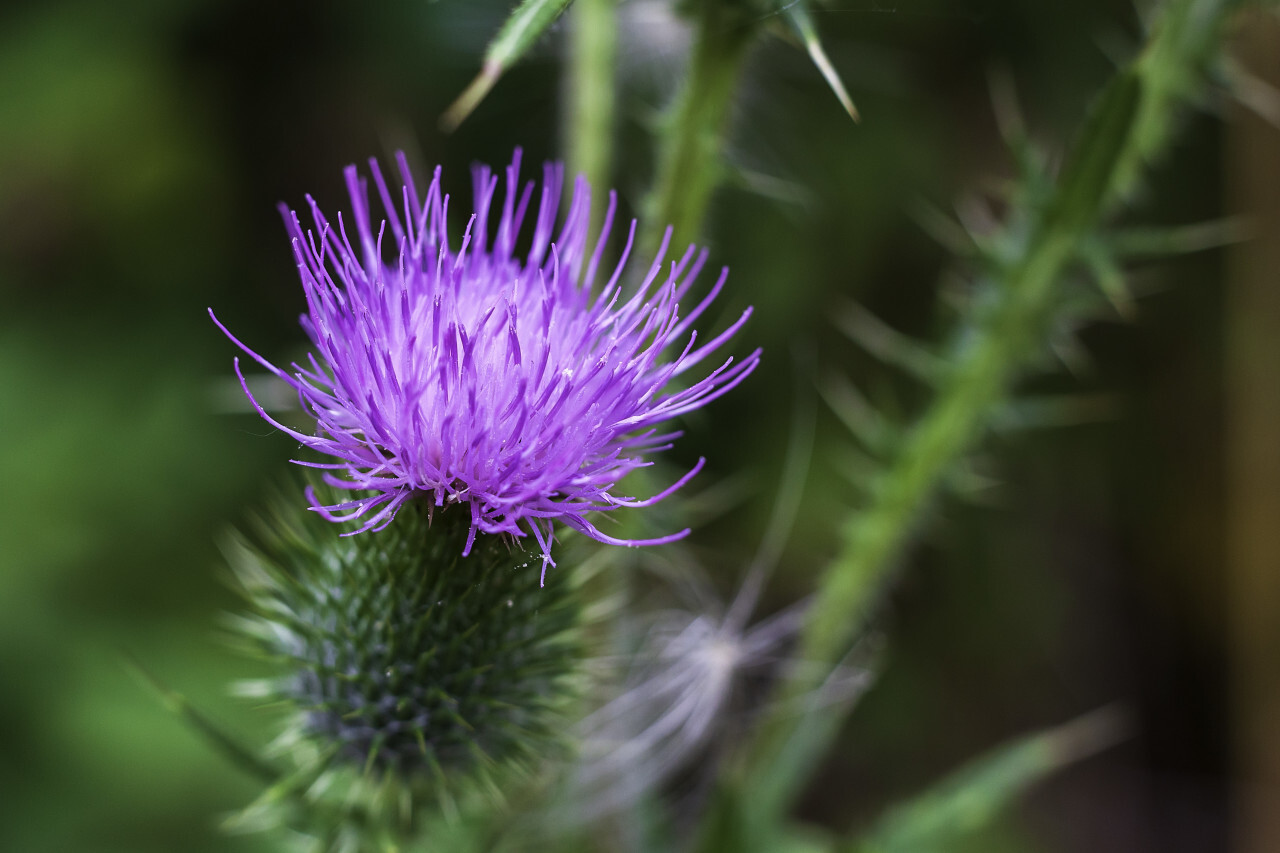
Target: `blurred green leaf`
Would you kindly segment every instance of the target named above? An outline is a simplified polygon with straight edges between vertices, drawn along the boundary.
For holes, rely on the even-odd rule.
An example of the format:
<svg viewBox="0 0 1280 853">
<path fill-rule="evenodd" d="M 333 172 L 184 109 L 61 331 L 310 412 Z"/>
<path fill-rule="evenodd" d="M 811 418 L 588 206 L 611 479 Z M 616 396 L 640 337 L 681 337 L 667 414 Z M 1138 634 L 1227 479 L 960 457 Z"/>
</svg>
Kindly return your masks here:
<svg viewBox="0 0 1280 853">
<path fill-rule="evenodd" d="M 1027 789 L 1066 766 L 1114 745 L 1123 735 L 1124 727 L 1115 708 L 1104 708 L 1064 725 L 1013 741 L 964 766 L 921 795 L 892 809 L 862 838 L 843 849 L 852 853 L 945 853 L 961 840 L 986 826 Z"/>
<path fill-rule="evenodd" d="M 197 708 L 183 695 L 169 687 L 132 656 L 127 656 L 125 660 L 127 668 L 133 672 L 138 679 L 155 693 L 166 709 L 183 720 L 190 728 L 201 736 L 218 752 L 246 772 L 268 782 L 275 782 L 281 775 L 277 769 L 262 761 L 252 750 Z"/>
<path fill-rule="evenodd" d="M 1170 227 L 1136 227 L 1115 229 L 1103 235 L 1106 245 L 1117 257 L 1156 257 L 1197 252 L 1229 245 L 1252 238 L 1254 229 L 1243 219 L 1238 216 L 1204 222 Z"/>
<path fill-rule="evenodd" d="M 848 301 L 838 309 L 835 323 L 849 338 L 883 363 L 897 367 L 925 383 L 932 385 L 946 372 L 947 365 L 927 348 L 925 344 L 891 327 L 873 313 L 854 301 Z"/>
<path fill-rule="evenodd" d="M 172 61 L 147 37 L 145 20 L 132 28 L 119 24 L 114 11 L 88 6 L 69 14 L 66 10 L 16 19 L 0 30 L 0 79 L 22 83 L 0 89 L 0 259 L 18 261 L 17 270 L 43 269 L 51 257 L 65 263 L 91 259 L 97 275 L 108 263 L 129 269 L 118 282 L 129 289 L 169 295 L 174 289 L 174 269 L 189 270 L 182 280 L 190 287 L 203 280 L 199 272 L 209 255 L 195 254 L 226 211 L 219 161 L 198 97 L 174 72 Z M 190 216 L 191 198 L 200 198 L 200 216 Z M 0 268 L 0 290 L 11 286 Z"/>
<path fill-rule="evenodd" d="M 570 5 L 573 0 L 524 0 L 512 12 L 486 50 L 481 72 L 445 112 L 441 118 L 441 127 L 447 131 L 455 130 L 489 93 L 502 75 L 521 58 Z"/>
</svg>

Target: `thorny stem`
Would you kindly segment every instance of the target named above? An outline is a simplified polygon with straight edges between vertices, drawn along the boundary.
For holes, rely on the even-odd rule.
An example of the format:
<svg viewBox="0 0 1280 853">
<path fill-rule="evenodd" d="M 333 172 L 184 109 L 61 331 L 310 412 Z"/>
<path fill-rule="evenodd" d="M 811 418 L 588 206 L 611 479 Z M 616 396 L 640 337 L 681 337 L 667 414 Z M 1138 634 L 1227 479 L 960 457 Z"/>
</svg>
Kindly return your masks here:
<svg viewBox="0 0 1280 853">
<path fill-rule="evenodd" d="M 992 289 L 1000 298 L 977 318 L 950 361 L 954 365 L 941 382 L 934 403 L 906 436 L 882 475 L 872 484 L 869 505 L 849 519 L 842 531 L 840 552 L 824 574 L 800 640 L 799 658 L 810 671 L 829 672 L 844 657 L 943 476 L 978 442 L 993 412 L 1006 397 L 1012 381 L 1043 346 L 1058 281 L 1100 219 L 1130 192 L 1143 165 L 1165 145 L 1177 107 L 1198 89 L 1198 69 L 1212 54 L 1227 16 L 1242 0 L 1175 0 L 1165 7 L 1144 50 L 1105 90 L 1083 131 L 1035 236 L 1025 244 L 1023 255 L 998 272 Z M 838 717 L 797 713 L 797 703 L 820 688 L 824 678 L 798 672 L 780 689 L 782 694 L 738 768 L 737 786 L 748 798 L 743 811 L 754 824 L 767 827 L 787 808 L 812 767 L 838 732 Z"/>
<path fill-rule="evenodd" d="M 664 228 L 669 225 L 673 228 L 672 246 L 678 250 L 698 237 L 712 192 L 723 174 L 721 152 L 732 98 L 747 51 L 759 27 L 724 0 L 702 0 L 697 11 L 695 40 L 687 74 L 666 121 L 660 145 L 654 186 L 648 202 L 641 245 L 646 256 L 656 249 Z"/>
</svg>

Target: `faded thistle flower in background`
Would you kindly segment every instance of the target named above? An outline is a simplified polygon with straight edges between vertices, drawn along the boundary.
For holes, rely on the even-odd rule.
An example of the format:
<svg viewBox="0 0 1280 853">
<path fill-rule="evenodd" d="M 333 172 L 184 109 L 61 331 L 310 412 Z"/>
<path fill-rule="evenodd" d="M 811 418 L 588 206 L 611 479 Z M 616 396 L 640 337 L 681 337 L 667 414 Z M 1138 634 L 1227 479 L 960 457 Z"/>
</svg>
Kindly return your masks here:
<svg viewBox="0 0 1280 853">
<path fill-rule="evenodd" d="M 332 521 L 362 520 L 357 532 L 384 527 L 413 496 L 427 496 L 435 507 L 466 506 L 471 516 L 464 553 L 469 553 L 477 532 L 535 538 L 547 565 L 555 520 L 600 542 L 631 545 L 657 544 L 681 538 L 688 530 L 649 540 L 620 540 L 603 533 L 587 518 L 593 512 L 654 504 L 687 482 L 703 466 L 701 461 L 661 493 L 641 499 L 615 494 L 618 482 L 679 435 L 659 425 L 705 404 L 739 384 L 758 364 L 759 350 L 740 361 L 726 357 L 698 379 L 678 386 L 682 376 L 721 348 L 749 318 L 750 308 L 712 340 L 701 342 L 692 325 L 719 294 L 728 272 L 724 270 L 706 296 L 680 310 L 708 256 L 691 246 L 679 259 L 664 264 L 669 235 L 635 292 L 624 294 L 622 278 L 635 239 L 634 221 L 620 259 L 602 287 L 594 286 L 617 205 L 611 192 L 601 235 L 588 255 L 591 187 L 578 178 L 564 223 L 555 233 L 564 171 L 559 164 L 546 165 L 528 254 L 516 256 L 516 242 L 535 191 L 533 181 L 520 186 L 518 149 L 509 168 L 500 213 L 494 207 L 498 177 L 484 166 L 474 168 L 475 209 L 455 249 L 447 235 L 449 196 L 442 192 L 438 167 L 423 198 L 400 154 L 403 187 L 397 199 L 374 160 L 369 165 L 387 220 L 374 223 L 366 184 L 353 165 L 345 171 L 353 217 L 333 225 L 308 197 L 314 230 L 305 230 L 297 215 L 282 206 L 308 303 L 302 324 L 315 349 L 307 362 L 283 371 L 220 328 L 253 359 L 293 388 L 318 425 L 314 436 L 289 428 L 267 414 L 242 382 L 259 415 L 331 461 L 298 463 L 325 469 L 326 483 L 356 493 L 351 499 L 325 505 L 311 492 L 312 508 Z"/>
</svg>

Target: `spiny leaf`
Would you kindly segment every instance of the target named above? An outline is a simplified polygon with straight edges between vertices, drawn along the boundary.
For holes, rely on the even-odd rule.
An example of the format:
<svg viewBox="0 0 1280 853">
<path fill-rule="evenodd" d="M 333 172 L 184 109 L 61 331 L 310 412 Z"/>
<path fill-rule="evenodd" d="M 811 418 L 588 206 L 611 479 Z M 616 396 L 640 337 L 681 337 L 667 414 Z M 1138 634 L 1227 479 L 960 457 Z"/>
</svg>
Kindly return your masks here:
<svg viewBox="0 0 1280 853">
<path fill-rule="evenodd" d="M 487 95 L 505 72 L 524 55 L 527 51 L 569 6 L 573 0 L 524 0 L 512 12 L 496 36 L 487 47 L 480 73 L 443 114 L 440 123 L 443 130 L 451 132 L 456 129 Z"/>
</svg>

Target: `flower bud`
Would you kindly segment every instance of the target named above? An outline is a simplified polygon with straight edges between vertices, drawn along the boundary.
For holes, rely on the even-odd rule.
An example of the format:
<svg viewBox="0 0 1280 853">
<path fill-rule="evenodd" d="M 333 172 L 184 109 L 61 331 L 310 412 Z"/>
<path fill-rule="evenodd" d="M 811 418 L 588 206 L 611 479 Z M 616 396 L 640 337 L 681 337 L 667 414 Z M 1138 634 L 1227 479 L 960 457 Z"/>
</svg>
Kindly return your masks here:
<svg viewBox="0 0 1280 853">
<path fill-rule="evenodd" d="M 467 557 L 462 555 L 472 521 L 461 507 L 439 511 L 426 499 L 406 503 L 393 523 L 378 533 L 348 536 L 316 514 L 284 503 L 253 546 L 242 541 L 232 557 L 254 615 L 239 624 L 254 646 L 282 668 L 281 676 L 258 684 L 256 692 L 294 711 L 277 747 L 292 763 L 291 779 L 276 786 L 259 806 L 288 802 L 301 809 L 303 829 L 314 832 L 317 819 L 337 830 L 362 822 L 412 832 L 421 822 L 421 801 L 452 803 L 479 788 L 497 789 L 560 744 L 564 712 L 576 694 L 575 676 L 581 656 L 579 593 L 567 567 L 551 570 L 541 587 L 542 556 L 524 551 L 507 536 L 478 536 Z"/>
</svg>

